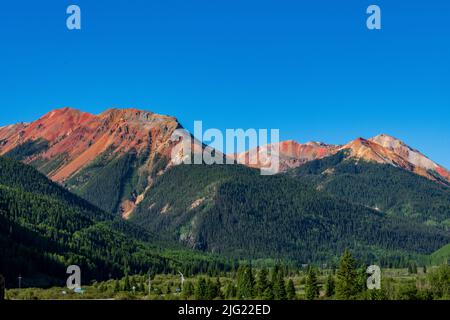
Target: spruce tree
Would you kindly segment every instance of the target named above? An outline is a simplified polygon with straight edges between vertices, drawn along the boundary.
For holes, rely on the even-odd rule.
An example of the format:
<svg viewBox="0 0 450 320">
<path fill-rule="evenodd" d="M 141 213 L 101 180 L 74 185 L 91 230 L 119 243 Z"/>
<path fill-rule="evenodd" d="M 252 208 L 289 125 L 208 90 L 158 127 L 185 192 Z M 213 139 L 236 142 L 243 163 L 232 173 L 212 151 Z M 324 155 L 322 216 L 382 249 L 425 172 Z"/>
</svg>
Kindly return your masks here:
<svg viewBox="0 0 450 320">
<path fill-rule="evenodd" d="M 306 282 L 305 290 L 306 292 L 306 298 L 309 300 L 314 300 L 318 298 L 320 294 L 319 286 L 317 276 L 315 269 L 311 267 L 308 271 Z"/>
<path fill-rule="evenodd" d="M 270 284 L 268 280 L 268 273 L 266 269 L 264 267 L 259 273 L 256 288 L 256 293 L 258 297 L 263 297 L 266 290 L 269 286 Z"/>
<path fill-rule="evenodd" d="M 345 300 L 354 299 L 357 293 L 357 282 L 358 274 L 356 270 L 356 262 L 349 251 L 347 249 L 342 256 L 338 270 L 336 274 L 336 297 L 341 300 Z"/>
<path fill-rule="evenodd" d="M 183 287 L 183 294 L 184 298 L 188 298 L 192 296 L 194 293 L 194 287 L 191 281 L 189 281 L 185 283 Z"/>
<path fill-rule="evenodd" d="M 273 300 L 275 299 L 272 287 L 272 285 L 269 285 L 264 292 L 263 296 L 263 300 Z"/>
<path fill-rule="evenodd" d="M 237 297 L 240 299 L 251 299 L 253 296 L 254 284 L 254 280 L 252 271 L 252 267 L 249 265 L 244 265 L 239 267 L 237 274 Z"/>
<path fill-rule="evenodd" d="M 216 278 L 215 289 L 216 292 L 215 296 L 216 298 L 223 299 L 224 297 L 222 293 L 221 286 L 222 288 L 222 285 L 220 281 L 220 278 L 218 277 Z"/>
<path fill-rule="evenodd" d="M 120 285 L 120 281 L 118 280 L 116 280 L 114 286 L 114 290 L 113 288 L 114 293 L 117 293 L 121 291 Z"/>
<path fill-rule="evenodd" d="M 206 289 L 205 300 L 212 300 L 214 299 L 216 295 L 215 286 L 213 282 L 208 278 L 206 281 Z"/>
<path fill-rule="evenodd" d="M 273 284 L 273 291 L 274 299 L 277 300 L 286 300 L 287 298 L 287 296 L 285 288 L 285 283 L 283 274 L 280 269 L 277 275 L 274 283 Z"/>
<path fill-rule="evenodd" d="M 236 288 L 234 284 L 231 282 L 229 282 L 226 287 L 225 292 L 225 298 L 228 299 L 235 299 L 237 294 Z"/>
<path fill-rule="evenodd" d="M 207 284 L 205 279 L 204 278 L 200 278 L 197 282 L 197 284 L 195 290 L 195 299 L 198 300 L 205 300 L 207 295 Z"/>
<path fill-rule="evenodd" d="M 333 296 L 335 292 L 335 284 L 334 277 L 330 274 L 327 278 L 326 283 L 326 287 L 325 296 L 329 298 Z"/>
<path fill-rule="evenodd" d="M 450 299 L 450 266 L 443 264 L 436 270 L 428 274 L 428 279 L 431 287 L 431 291 L 435 299 Z"/>
<path fill-rule="evenodd" d="M 358 275 L 357 279 L 356 292 L 359 293 L 363 292 L 367 290 L 367 272 L 366 274 L 367 267 L 365 266 L 361 266 L 357 271 Z"/>
<path fill-rule="evenodd" d="M 289 279 L 286 289 L 287 295 L 288 300 L 295 300 L 296 298 L 296 291 L 294 283 L 292 279 Z"/>
<path fill-rule="evenodd" d="M 417 270 L 417 265 L 414 261 L 412 264 L 412 272 L 413 274 L 417 274 L 418 273 Z"/>
<path fill-rule="evenodd" d="M 130 281 L 129 278 L 128 274 L 126 274 L 124 280 L 123 291 L 130 291 L 131 289 Z"/>
<path fill-rule="evenodd" d="M 281 269 L 279 265 L 277 265 L 279 264 L 275 265 L 271 272 L 271 281 L 272 285 L 277 281 L 278 273 L 281 272 Z"/>
</svg>

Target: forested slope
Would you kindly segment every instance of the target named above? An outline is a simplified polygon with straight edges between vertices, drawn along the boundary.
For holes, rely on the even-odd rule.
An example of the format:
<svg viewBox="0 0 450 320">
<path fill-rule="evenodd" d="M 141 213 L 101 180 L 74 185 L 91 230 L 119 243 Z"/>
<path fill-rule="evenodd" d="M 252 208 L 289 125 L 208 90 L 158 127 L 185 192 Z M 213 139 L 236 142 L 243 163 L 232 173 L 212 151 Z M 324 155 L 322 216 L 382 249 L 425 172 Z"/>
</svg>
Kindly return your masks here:
<svg viewBox="0 0 450 320">
<path fill-rule="evenodd" d="M 400 264 L 423 255 L 427 255 L 448 242 L 450 234 L 442 230 L 390 215 L 334 197 L 325 192 L 320 192 L 308 185 L 286 175 L 268 176 L 259 176 L 259 171 L 240 166 L 222 166 L 182 165 L 173 168 L 157 179 L 153 188 L 148 191 L 143 202 L 139 206 L 131 219 L 151 231 L 164 234 L 169 238 L 175 238 L 192 248 L 245 258 L 259 258 L 290 259 L 302 263 L 328 261 L 334 258 L 347 248 L 351 248 L 359 257 L 369 262 L 380 261 L 386 264 Z"/>
<path fill-rule="evenodd" d="M 68 265 L 75 264 L 81 267 L 84 281 L 95 279 L 99 280 L 122 276 L 126 273 L 153 272 L 174 272 L 178 270 L 188 270 L 192 272 L 205 271 L 209 268 L 225 267 L 221 260 L 195 255 L 185 261 L 186 252 L 161 248 L 148 244 L 154 237 L 138 226 L 115 218 L 65 190 L 52 182 L 31 167 L 9 159 L 0 157 L 0 273 L 5 276 L 9 285 L 16 285 L 17 276 L 22 275 L 24 286 L 32 285 L 45 286 L 61 282 L 67 276 L 65 272 Z"/>
<path fill-rule="evenodd" d="M 402 169 L 389 165 L 383 165 L 365 161 L 352 159 L 345 159 L 345 154 L 342 152 L 334 156 L 310 162 L 288 172 L 287 174 L 297 178 L 301 181 L 312 184 L 316 188 L 353 203 L 360 204 L 386 213 L 391 216 L 402 217 L 421 223 L 442 228 L 450 231 L 450 187 L 443 183 L 437 183 Z"/>
</svg>

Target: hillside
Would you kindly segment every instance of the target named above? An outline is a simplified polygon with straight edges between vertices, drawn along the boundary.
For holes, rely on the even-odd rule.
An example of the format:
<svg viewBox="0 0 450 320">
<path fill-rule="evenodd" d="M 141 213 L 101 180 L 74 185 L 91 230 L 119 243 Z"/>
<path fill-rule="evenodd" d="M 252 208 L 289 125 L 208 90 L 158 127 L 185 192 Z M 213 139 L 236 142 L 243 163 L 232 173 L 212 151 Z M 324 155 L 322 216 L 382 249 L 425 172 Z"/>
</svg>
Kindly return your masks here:
<svg viewBox="0 0 450 320">
<path fill-rule="evenodd" d="M 138 206 L 131 220 L 153 232 L 158 232 L 170 239 L 176 239 L 189 247 L 231 256 L 246 258 L 258 258 L 289 259 L 301 263 L 329 261 L 349 247 L 360 257 L 369 262 L 379 261 L 402 264 L 410 258 L 429 254 L 446 243 L 450 237 L 449 233 L 404 219 L 392 217 L 382 212 L 340 200 L 323 192 L 319 192 L 296 179 L 284 175 L 270 176 L 261 176 L 257 170 L 239 166 L 222 166 L 182 165 L 171 169 L 156 179 L 154 187 L 147 192 L 145 198 Z"/>
<path fill-rule="evenodd" d="M 171 135 L 176 129 L 181 127 L 175 118 L 135 109 L 110 109 L 98 115 L 94 115 L 69 108 L 53 110 L 34 122 L 27 124 L 22 123 L 0 128 L 0 154 L 31 165 L 54 181 L 63 184 L 72 191 L 87 199 L 104 210 L 110 212 L 119 212 L 124 215 L 134 208 L 136 199 L 151 182 L 151 177 L 169 164 L 172 149 L 176 144 L 171 141 Z M 109 176 L 111 169 L 119 173 L 113 177 Z M 98 188 L 106 190 L 99 196 Z"/>
<path fill-rule="evenodd" d="M 16 285 L 17 276 L 22 275 L 24 286 L 36 285 L 45 286 L 64 283 L 67 265 L 76 264 L 81 267 L 84 282 L 94 279 L 100 280 L 112 277 L 121 277 L 126 272 L 139 273 L 183 270 L 198 271 L 224 264 L 218 259 L 186 253 L 179 249 L 161 248 L 149 243 L 154 241 L 154 237 L 139 227 L 125 221 L 117 219 L 67 191 L 51 181 L 31 167 L 0 156 L 0 273 L 5 276 L 9 285 Z"/>
<path fill-rule="evenodd" d="M 295 177 L 304 182 L 311 183 L 316 189 L 324 191 L 352 203 L 363 205 L 378 211 L 386 213 L 390 216 L 402 217 L 431 226 L 437 226 L 443 229 L 450 230 L 450 188 L 444 184 L 434 182 L 400 168 L 385 164 L 380 164 L 351 158 L 347 159 L 347 151 L 343 151 L 335 155 L 310 162 L 288 172 L 289 176 Z"/>
<path fill-rule="evenodd" d="M 432 253 L 430 257 L 430 261 L 432 265 L 450 264 L 450 244 L 448 244 Z"/>
</svg>

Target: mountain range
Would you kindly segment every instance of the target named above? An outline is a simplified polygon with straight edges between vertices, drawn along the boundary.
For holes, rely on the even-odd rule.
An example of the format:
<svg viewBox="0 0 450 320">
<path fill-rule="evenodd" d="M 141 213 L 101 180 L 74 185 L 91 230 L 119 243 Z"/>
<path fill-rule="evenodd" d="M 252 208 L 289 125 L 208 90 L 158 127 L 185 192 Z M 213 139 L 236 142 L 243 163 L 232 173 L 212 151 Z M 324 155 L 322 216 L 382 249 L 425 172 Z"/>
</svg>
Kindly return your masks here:
<svg viewBox="0 0 450 320">
<path fill-rule="evenodd" d="M 123 264 L 132 264 L 124 256 L 127 250 L 133 252 L 133 267 L 142 271 L 144 264 L 155 264 L 158 270 L 172 265 L 156 246 L 181 246 L 193 254 L 210 252 L 231 259 L 285 259 L 298 263 L 313 263 L 333 260 L 347 248 L 352 249 L 358 257 L 369 263 L 377 262 L 389 265 L 403 265 L 412 260 L 427 261 L 432 253 L 450 243 L 450 172 L 400 140 L 385 134 L 368 139 L 358 138 L 344 145 L 331 145 L 320 142 L 299 143 L 291 140 L 278 143 L 281 173 L 273 176 L 261 176 L 258 169 L 265 160 L 263 151 L 271 145 L 261 146 L 253 153 L 248 151 L 237 155 L 237 165 L 180 165 L 182 154 L 174 162 L 170 155 L 179 153 L 180 140 L 172 140 L 173 133 L 182 127 L 176 118 L 135 109 L 110 109 L 96 116 L 67 107 L 50 112 L 34 122 L 14 124 L 0 128 L 0 163 L 2 170 L 0 215 L 7 223 L 25 229 L 28 238 L 42 237 L 49 243 L 39 242 L 39 246 L 49 246 L 50 257 L 59 256 L 59 262 L 77 260 L 78 242 L 70 234 L 83 234 L 83 261 L 101 261 L 113 273 L 124 272 Z M 112 243 L 107 233 L 116 234 L 121 251 L 113 256 L 105 249 L 93 249 L 97 244 L 91 240 L 105 239 L 100 248 Z M 3 240 L 10 249 L 17 246 L 30 246 L 8 236 L 8 228 L 2 228 Z M 58 215 L 57 210 L 45 210 L 49 202 L 69 211 L 68 215 Z M 12 182 L 8 178 L 15 169 L 26 173 Z M 31 207 L 33 214 L 27 216 L 25 209 L 12 216 L 11 209 Z M 84 223 L 70 229 L 64 225 L 66 219 Z M 250 154 L 258 154 L 257 165 L 247 166 Z M 57 251 L 54 247 L 60 236 L 64 238 Z M 197 143 L 194 152 L 200 152 L 205 146 Z M 27 187 L 27 180 L 43 182 L 36 187 L 32 182 Z M 86 230 L 96 230 L 94 238 Z M 145 256 L 152 256 L 153 262 L 146 260 Z M 40 192 L 43 184 L 47 193 Z"/>
<path fill-rule="evenodd" d="M 171 159 L 172 150 L 181 142 L 170 139 L 175 130 L 183 128 L 176 118 L 134 109 L 110 109 L 97 116 L 70 108 L 64 108 L 52 111 L 32 123 L 20 123 L 0 128 L 0 155 L 6 155 L 35 167 L 54 181 L 62 184 L 69 189 L 93 202 L 108 211 L 119 211 L 125 217 L 129 217 L 145 195 L 146 190 L 150 188 L 156 176 L 175 164 Z M 434 181 L 446 184 L 450 184 L 450 171 L 432 161 L 418 151 L 408 146 L 400 140 L 385 134 L 382 134 L 370 139 L 359 138 L 344 145 L 331 145 L 319 142 L 309 142 L 302 144 L 292 140 L 279 143 L 280 170 L 285 171 L 298 167 L 310 161 L 330 156 L 344 150 L 349 150 L 348 157 L 383 164 L 389 164 L 410 171 Z M 267 164 L 263 151 L 271 145 L 259 147 L 255 153 L 248 151 L 237 155 L 237 161 L 243 164 L 258 163 L 254 167 L 261 167 L 261 163 Z M 104 185 L 105 176 L 111 167 L 120 169 L 114 185 Z M 98 185 L 102 185 L 103 189 L 112 195 L 106 204 L 96 190 Z M 250 154 L 257 154 L 258 159 L 249 161 Z"/>
<path fill-rule="evenodd" d="M 327 157 L 335 154 L 343 150 L 349 150 L 348 158 L 360 159 L 381 164 L 387 164 L 404 169 L 425 177 L 431 180 L 447 184 L 450 183 L 450 171 L 434 162 L 418 151 L 408 146 L 400 140 L 386 134 L 381 134 L 370 139 L 358 138 L 344 145 L 331 145 L 320 142 L 309 142 L 302 144 L 292 140 L 278 143 L 280 158 L 280 166 L 282 171 L 286 171 L 290 169 L 298 167 L 310 161 Z M 238 161 L 243 164 L 248 163 L 258 163 L 255 167 L 260 167 L 264 165 L 268 165 L 269 160 L 263 157 L 272 146 L 268 145 L 266 146 L 258 147 L 257 150 L 247 151 L 238 155 Z M 257 155 L 258 159 L 251 159 L 251 155 Z"/>
</svg>

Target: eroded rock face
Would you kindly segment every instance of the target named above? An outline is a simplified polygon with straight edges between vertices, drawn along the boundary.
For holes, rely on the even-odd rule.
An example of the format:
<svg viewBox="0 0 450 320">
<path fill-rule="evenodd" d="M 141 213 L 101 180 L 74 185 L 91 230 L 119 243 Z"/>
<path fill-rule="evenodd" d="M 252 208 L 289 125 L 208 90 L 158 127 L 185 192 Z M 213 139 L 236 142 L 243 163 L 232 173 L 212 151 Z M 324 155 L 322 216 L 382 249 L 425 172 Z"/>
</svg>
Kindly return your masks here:
<svg viewBox="0 0 450 320">
<path fill-rule="evenodd" d="M 446 169 L 432 161 L 418 151 L 408 146 L 400 140 L 386 134 L 382 134 L 367 140 L 360 138 L 341 148 L 350 150 L 350 156 L 356 158 L 383 164 L 388 164 L 405 169 L 434 181 L 439 181 L 439 179 L 443 179 L 450 183 L 450 173 Z"/>
<path fill-rule="evenodd" d="M 260 168 L 264 166 L 270 167 L 270 150 L 274 149 L 279 151 L 280 170 L 285 171 L 291 168 L 297 167 L 307 162 L 329 156 L 336 153 L 339 148 L 339 146 L 325 144 L 318 142 L 310 142 L 302 144 L 292 140 L 280 142 L 273 149 L 269 143 L 269 145 L 261 146 L 254 150 L 238 154 L 237 159 L 238 163 L 244 164 L 253 167 Z"/>
<path fill-rule="evenodd" d="M 279 143 L 279 152 L 280 170 L 285 171 L 291 168 L 298 167 L 305 163 L 316 159 L 320 159 L 337 153 L 342 150 L 349 150 L 348 157 L 384 164 L 388 164 L 399 167 L 425 177 L 431 180 L 437 181 L 442 178 L 450 183 L 450 172 L 443 167 L 437 164 L 418 151 L 408 146 L 400 140 L 385 134 L 382 134 L 370 139 L 358 138 L 345 145 L 331 145 L 319 142 L 309 142 L 302 144 L 295 141 L 284 141 Z M 249 166 L 259 168 L 265 165 L 268 166 L 265 156 L 267 149 L 270 149 L 271 145 L 267 145 L 237 155 L 238 162 Z"/>
<path fill-rule="evenodd" d="M 124 218 L 130 217 L 135 207 L 143 198 L 146 190 L 152 183 L 152 171 L 163 172 L 172 164 L 171 159 L 172 149 L 182 142 L 171 140 L 173 132 L 181 127 L 176 118 L 134 109 L 110 109 L 98 115 L 94 115 L 69 108 L 65 108 L 52 111 L 32 123 L 21 123 L 0 128 L 0 155 L 14 155 L 24 162 L 32 165 L 56 182 L 60 183 L 107 211 L 115 210 L 120 212 Z M 113 176 L 116 171 L 122 175 L 109 182 L 117 186 L 114 202 L 119 201 L 117 205 L 102 205 L 103 198 L 96 201 L 96 197 L 104 193 L 111 193 L 111 186 L 105 186 L 107 174 Z M 122 166 L 114 165 L 121 159 L 127 159 Z M 128 185 L 133 183 L 131 176 L 138 176 L 134 179 L 139 185 Z M 112 167 L 107 173 L 104 168 Z M 88 185 L 94 180 L 95 185 Z M 104 197 L 109 200 L 114 197 Z"/>
<path fill-rule="evenodd" d="M 445 168 L 434 162 L 430 159 L 417 150 L 414 149 L 405 144 L 404 142 L 394 137 L 385 134 L 381 134 L 371 139 L 370 140 L 382 146 L 387 149 L 392 151 L 413 166 L 413 170 L 417 173 L 425 176 L 429 176 L 430 174 L 428 171 L 436 172 L 448 181 L 450 181 L 450 172 Z"/>
<path fill-rule="evenodd" d="M 99 115 L 94 115 L 69 108 L 64 108 L 50 112 L 38 120 L 29 124 L 19 124 L 0 128 L 0 156 L 7 153 L 28 141 L 46 141 L 49 147 L 27 157 L 23 161 L 29 163 L 35 162 L 38 169 L 53 161 L 59 160 L 47 174 L 54 181 L 63 182 L 91 163 L 107 150 L 116 157 L 133 150 L 138 154 L 145 152 L 155 153 L 162 156 L 170 156 L 172 146 L 170 140 L 172 132 L 180 126 L 175 118 L 135 109 L 110 109 Z"/>
</svg>

